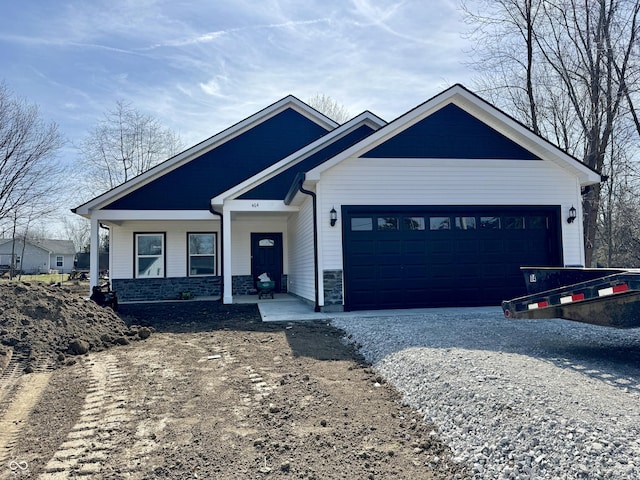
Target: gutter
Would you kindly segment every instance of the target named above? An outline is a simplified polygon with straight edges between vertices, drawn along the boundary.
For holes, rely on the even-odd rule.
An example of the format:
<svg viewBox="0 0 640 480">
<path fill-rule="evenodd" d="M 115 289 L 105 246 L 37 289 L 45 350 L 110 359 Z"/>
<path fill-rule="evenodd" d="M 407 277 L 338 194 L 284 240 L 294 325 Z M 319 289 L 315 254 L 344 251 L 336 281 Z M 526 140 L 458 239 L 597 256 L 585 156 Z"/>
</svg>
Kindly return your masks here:
<svg viewBox="0 0 640 480">
<path fill-rule="evenodd" d="M 222 260 L 219 264 L 220 266 L 220 276 L 221 280 L 220 289 L 220 302 L 223 303 L 224 301 L 224 259 L 224 227 L 223 214 L 214 210 L 210 202 L 209 205 L 209 212 L 220 217 L 220 249 Z"/>
<path fill-rule="evenodd" d="M 311 196 L 313 209 L 313 232 L 314 254 L 314 274 L 315 296 L 315 303 L 314 312 L 320 312 L 319 299 L 319 285 L 318 262 L 318 243 L 317 220 L 317 201 L 316 194 L 310 190 L 306 190 L 303 186 L 306 177 L 304 173 L 299 173 L 296 177 L 290 190 L 285 199 L 285 204 L 290 204 L 296 191 L 299 191 L 304 194 Z M 298 189 L 294 189 L 296 185 Z"/>
</svg>

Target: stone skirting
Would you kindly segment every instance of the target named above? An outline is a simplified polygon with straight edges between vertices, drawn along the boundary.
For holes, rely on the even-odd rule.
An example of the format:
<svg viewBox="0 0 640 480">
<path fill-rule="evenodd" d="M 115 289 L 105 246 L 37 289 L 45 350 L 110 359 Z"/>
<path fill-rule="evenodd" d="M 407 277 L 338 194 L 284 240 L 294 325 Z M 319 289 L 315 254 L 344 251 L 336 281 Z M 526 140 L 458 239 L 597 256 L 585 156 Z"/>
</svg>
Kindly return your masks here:
<svg viewBox="0 0 640 480">
<path fill-rule="evenodd" d="M 232 295 L 249 295 L 257 293 L 254 284 L 253 277 L 250 275 L 244 275 L 240 276 L 232 276 Z"/>
<path fill-rule="evenodd" d="M 209 296 L 222 296 L 222 276 L 208 276 L 206 277 L 186 277 L 127 279 L 112 279 L 111 284 L 112 290 L 116 291 L 119 302 L 137 302 L 164 300 L 178 300 L 181 292 L 191 292 L 194 297 Z M 253 279 L 251 275 L 232 276 L 232 295 L 249 295 L 256 294 Z M 286 292 L 287 276 L 283 274 L 281 282 L 281 292 Z"/>
<path fill-rule="evenodd" d="M 169 300 L 178 300 L 181 292 L 191 292 L 194 297 L 205 296 L 220 296 L 222 280 L 220 276 L 209 276 L 205 277 L 185 277 L 130 279 L 111 279 L 111 286 L 112 290 L 116 291 L 119 301 L 123 302 Z"/>
<path fill-rule="evenodd" d="M 232 276 L 232 295 L 252 295 L 257 293 L 256 289 L 254 285 L 253 277 L 249 275 L 244 275 L 240 276 Z M 287 289 L 287 282 L 288 278 L 287 275 L 281 275 L 281 282 L 280 289 L 275 288 L 278 293 L 286 293 Z"/>
<path fill-rule="evenodd" d="M 325 270 L 323 272 L 324 304 L 323 311 L 342 311 L 344 303 L 343 292 L 343 274 L 342 270 Z"/>
</svg>

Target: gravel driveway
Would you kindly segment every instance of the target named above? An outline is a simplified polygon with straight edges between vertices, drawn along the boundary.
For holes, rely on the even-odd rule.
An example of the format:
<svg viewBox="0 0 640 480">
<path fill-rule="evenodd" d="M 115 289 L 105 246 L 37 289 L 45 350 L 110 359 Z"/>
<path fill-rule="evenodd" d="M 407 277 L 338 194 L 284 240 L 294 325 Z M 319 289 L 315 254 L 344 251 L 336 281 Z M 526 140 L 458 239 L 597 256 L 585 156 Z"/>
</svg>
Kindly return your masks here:
<svg viewBox="0 0 640 480">
<path fill-rule="evenodd" d="M 474 309 L 439 309 L 411 316 L 363 318 L 345 317 L 334 320 L 334 325 L 346 331 L 352 342 L 361 345 L 361 352 L 404 396 L 405 401 L 438 426 L 443 439 L 452 448 L 456 461 L 470 465 L 476 478 L 487 479 L 633 479 L 640 478 L 640 329 L 616 330 L 559 320 L 505 320 L 499 307 Z"/>
</svg>

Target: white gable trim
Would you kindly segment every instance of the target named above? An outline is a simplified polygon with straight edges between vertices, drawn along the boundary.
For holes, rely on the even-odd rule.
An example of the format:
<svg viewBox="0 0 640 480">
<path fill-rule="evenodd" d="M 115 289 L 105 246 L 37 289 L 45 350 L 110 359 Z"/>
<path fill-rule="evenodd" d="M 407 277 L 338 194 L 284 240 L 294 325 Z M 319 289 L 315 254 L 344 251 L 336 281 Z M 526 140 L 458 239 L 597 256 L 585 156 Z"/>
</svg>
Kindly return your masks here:
<svg viewBox="0 0 640 480">
<path fill-rule="evenodd" d="M 88 217 L 91 211 L 113 202 L 133 191 L 145 185 L 236 137 L 289 108 L 294 110 L 320 125 L 327 130 L 332 130 L 338 127 L 337 123 L 290 94 L 286 97 L 202 142 L 188 149 L 109 191 L 72 210 L 73 212 L 83 216 Z"/>
<path fill-rule="evenodd" d="M 370 136 L 315 168 L 306 173 L 307 181 L 319 181 L 321 173 L 350 157 L 359 157 L 383 142 L 447 105 L 453 103 L 485 123 L 523 147 L 535 153 L 543 159 L 551 161 L 577 176 L 582 186 L 598 183 L 601 181 L 599 174 L 549 142 L 531 131 L 524 126 L 460 85 L 456 85 L 438 95 L 393 121 Z"/>
<path fill-rule="evenodd" d="M 220 218 L 216 215 L 206 210 L 113 210 L 105 209 L 103 210 L 95 210 L 91 212 L 90 218 L 95 218 L 102 222 L 107 222 L 116 223 L 131 220 L 141 220 L 139 221 L 149 220 L 216 220 Z"/>
<path fill-rule="evenodd" d="M 211 199 L 211 203 L 212 207 L 217 207 L 223 205 L 226 200 L 236 198 L 276 176 L 282 172 L 313 155 L 331 143 L 349 134 L 364 125 L 368 125 L 375 131 L 386 125 L 386 122 L 370 112 L 366 111 L 349 121 L 299 150 L 295 152 L 243 182 L 232 188 Z"/>
</svg>

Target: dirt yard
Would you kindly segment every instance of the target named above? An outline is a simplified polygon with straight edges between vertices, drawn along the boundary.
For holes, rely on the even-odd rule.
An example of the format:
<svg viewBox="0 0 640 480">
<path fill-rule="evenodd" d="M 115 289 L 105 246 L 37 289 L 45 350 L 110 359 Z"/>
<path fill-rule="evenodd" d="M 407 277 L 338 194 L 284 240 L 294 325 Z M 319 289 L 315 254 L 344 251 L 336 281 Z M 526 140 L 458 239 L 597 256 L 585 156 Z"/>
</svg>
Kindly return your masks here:
<svg viewBox="0 0 640 480">
<path fill-rule="evenodd" d="M 448 449 L 439 440 L 433 426 L 424 424 L 409 408 L 402 405 L 397 393 L 360 360 L 356 352 L 341 341 L 341 332 L 322 322 L 279 324 L 261 322 L 256 306 L 191 301 L 145 305 L 122 305 L 118 316 L 109 310 L 97 311 L 75 292 L 30 286 L 23 305 L 10 305 L 6 294 L 0 316 L 0 449 L 0 478 L 193 479 L 260 479 L 264 478 L 349 479 L 405 478 L 424 479 L 467 478 L 461 466 L 451 463 Z M 74 337 L 82 337 L 86 351 L 74 352 Z M 107 323 L 112 332 L 100 332 L 96 325 Z M 62 306 L 66 304 L 75 304 L 74 316 Z M 48 322 L 43 332 L 37 325 Z"/>
</svg>

